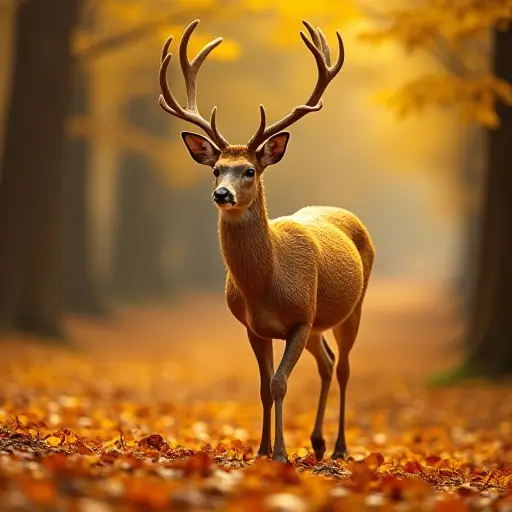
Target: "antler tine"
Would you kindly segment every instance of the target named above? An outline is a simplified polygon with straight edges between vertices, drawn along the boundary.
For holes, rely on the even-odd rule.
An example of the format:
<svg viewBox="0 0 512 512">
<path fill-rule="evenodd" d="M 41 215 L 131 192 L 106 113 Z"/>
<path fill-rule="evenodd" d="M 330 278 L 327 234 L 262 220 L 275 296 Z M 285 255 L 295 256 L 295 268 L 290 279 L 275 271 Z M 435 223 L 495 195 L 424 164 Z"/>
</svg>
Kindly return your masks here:
<svg viewBox="0 0 512 512">
<path fill-rule="evenodd" d="M 216 120 L 217 106 L 214 106 L 211 113 L 210 122 L 211 127 L 213 132 L 220 136 L 217 129 Z"/>
<path fill-rule="evenodd" d="M 160 105 L 168 112 L 170 110 L 176 113 L 181 113 L 182 109 L 172 94 L 167 81 L 167 70 L 172 57 L 172 54 L 167 53 L 169 39 L 164 45 L 165 55 L 164 57 L 164 51 L 162 51 L 162 60 L 159 75 L 160 86 L 162 93 L 160 96 L 159 101 Z M 168 38 L 170 39 L 172 42 L 172 38 Z"/>
<path fill-rule="evenodd" d="M 331 66 L 331 62 L 330 49 L 326 38 L 325 35 L 320 28 L 318 26 L 317 30 L 321 43 L 321 47 L 327 66 L 329 67 Z"/>
<path fill-rule="evenodd" d="M 264 106 L 260 106 L 260 124 L 256 133 L 250 140 L 247 146 L 251 150 L 256 150 L 260 144 L 269 138 L 297 121 L 310 112 L 318 111 L 324 106 L 320 98 L 330 82 L 339 72 L 344 62 L 344 49 L 342 40 L 338 30 L 336 32 L 339 48 L 339 53 L 338 58 L 334 66 L 331 66 L 331 56 L 329 47 L 325 36 L 319 28 L 316 31 L 308 21 L 302 21 L 312 39 L 310 40 L 302 30 L 300 35 L 306 46 L 312 53 L 316 63 L 318 72 L 317 81 L 312 93 L 304 104 L 295 108 L 287 115 L 279 121 L 266 128 L 265 129 L 266 117 Z"/>
<path fill-rule="evenodd" d="M 338 42 L 339 51 L 338 56 L 338 58 L 335 65 L 331 68 L 334 77 L 338 72 L 339 72 L 343 65 L 344 64 L 345 54 L 344 46 L 342 38 L 339 32 L 336 29 L 336 34 Z"/>
<path fill-rule="evenodd" d="M 169 48 L 173 40 L 173 36 L 169 36 L 167 40 L 165 42 L 162 48 L 161 55 L 161 62 L 162 64 L 164 60 L 168 53 Z"/>
<path fill-rule="evenodd" d="M 216 123 L 216 106 L 212 111 L 210 123 L 198 113 L 196 96 L 197 86 L 197 76 L 201 65 L 212 50 L 222 42 L 222 38 L 217 38 L 204 47 L 190 63 L 187 55 L 188 43 L 193 32 L 200 20 L 195 20 L 186 27 L 179 44 L 179 54 L 181 67 L 185 82 L 187 95 L 186 108 L 182 107 L 173 96 L 167 82 L 167 72 L 172 56 L 168 51 L 173 38 L 172 36 L 167 39 L 162 48 L 159 78 L 161 93 L 159 97 L 159 104 L 166 112 L 183 120 L 188 121 L 203 129 L 212 140 L 221 150 L 230 145 L 225 138 L 219 133 Z"/>
<path fill-rule="evenodd" d="M 179 45 L 179 52 L 180 62 L 182 67 L 182 71 L 185 72 L 189 64 L 188 55 L 187 57 L 188 44 L 192 34 L 197 26 L 199 25 L 200 21 L 198 18 L 189 24 L 185 29 L 182 35 Z"/>
<path fill-rule="evenodd" d="M 199 69 L 203 62 L 211 52 L 214 49 L 218 46 L 223 42 L 223 37 L 218 37 L 206 45 L 196 56 L 190 64 L 192 68 L 199 70 Z"/>
<path fill-rule="evenodd" d="M 260 124 L 255 134 L 251 140 L 249 141 L 248 146 L 251 147 L 253 141 L 257 140 L 264 134 L 266 125 L 266 112 L 264 106 L 265 105 L 260 104 Z"/>
<path fill-rule="evenodd" d="M 300 31 L 300 35 L 306 45 L 313 55 L 316 61 L 318 73 L 317 82 L 313 91 L 305 104 L 307 105 L 316 104 L 327 86 L 329 82 L 329 69 L 326 64 L 323 53 L 307 38 L 304 32 Z"/>
<path fill-rule="evenodd" d="M 212 138 L 217 141 L 217 143 L 221 149 L 230 145 L 225 138 L 221 134 L 218 130 L 217 126 L 216 121 L 217 106 L 214 106 L 212 110 L 210 121 L 210 125 L 212 130 L 213 135 Z"/>
<path fill-rule="evenodd" d="M 305 26 L 309 33 L 313 43 L 318 49 L 322 50 L 322 42 L 319 34 L 308 21 L 304 20 L 302 21 L 303 25 Z"/>
<path fill-rule="evenodd" d="M 181 39 L 179 47 L 179 54 L 181 67 L 185 81 L 187 93 L 187 109 L 197 111 L 197 77 L 200 67 L 211 51 L 221 44 L 223 40 L 220 36 L 206 45 L 196 56 L 192 61 L 189 61 L 187 53 L 188 49 L 188 44 L 195 29 L 199 24 L 200 20 L 195 20 L 186 28 Z"/>
<path fill-rule="evenodd" d="M 200 21 L 196 19 L 186 27 L 179 44 L 179 58 L 183 76 L 185 81 L 187 96 L 187 104 L 186 109 L 189 110 L 197 111 L 196 96 L 196 77 L 194 74 L 187 55 L 189 39 Z"/>
<path fill-rule="evenodd" d="M 302 31 L 300 31 L 300 35 L 303 41 L 309 50 L 310 50 L 314 57 L 318 68 L 320 72 L 324 74 L 328 69 L 325 62 L 323 53 L 319 47 L 318 47 L 307 38 L 306 34 Z"/>
</svg>

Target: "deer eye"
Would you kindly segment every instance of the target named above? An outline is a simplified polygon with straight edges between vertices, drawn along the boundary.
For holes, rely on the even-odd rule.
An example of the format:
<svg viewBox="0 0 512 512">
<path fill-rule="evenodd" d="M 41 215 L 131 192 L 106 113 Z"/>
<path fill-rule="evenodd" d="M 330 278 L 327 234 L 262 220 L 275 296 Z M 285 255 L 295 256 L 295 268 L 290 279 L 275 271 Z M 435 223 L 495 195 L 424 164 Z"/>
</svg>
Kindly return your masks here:
<svg viewBox="0 0 512 512">
<path fill-rule="evenodd" d="M 216 177 L 218 177 L 220 173 L 219 169 L 218 168 L 214 168 L 213 171 L 213 175 Z"/>
<path fill-rule="evenodd" d="M 245 176 L 250 178 L 254 177 L 255 173 L 255 169 L 254 168 L 250 168 L 245 171 Z"/>
</svg>

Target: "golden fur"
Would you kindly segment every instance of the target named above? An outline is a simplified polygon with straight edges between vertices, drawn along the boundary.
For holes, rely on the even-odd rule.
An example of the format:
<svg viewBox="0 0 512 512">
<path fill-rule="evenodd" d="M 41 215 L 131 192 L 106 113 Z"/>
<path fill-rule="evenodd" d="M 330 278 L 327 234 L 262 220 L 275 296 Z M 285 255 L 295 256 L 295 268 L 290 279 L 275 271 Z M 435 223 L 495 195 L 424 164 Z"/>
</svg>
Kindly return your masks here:
<svg viewBox="0 0 512 512">
<path fill-rule="evenodd" d="M 265 108 L 260 104 L 260 124 L 255 134 L 245 146 L 231 146 L 216 128 L 216 106 L 212 111 L 209 122 L 198 113 L 196 97 L 196 81 L 200 66 L 212 50 L 222 42 L 219 38 L 206 45 L 190 63 L 187 56 L 188 41 L 200 20 L 194 20 L 185 30 L 180 42 L 179 55 L 187 92 L 187 102 L 185 108 L 178 103 L 168 87 L 166 76 L 171 57 L 168 52 L 172 37 L 167 40 L 162 48 L 159 78 L 161 93 L 158 104 L 168 113 L 200 127 L 210 138 L 184 131 L 182 137 L 192 157 L 198 163 L 212 167 L 217 184 L 212 198 L 220 210 L 219 239 L 227 268 L 226 299 L 231 312 L 244 325 L 260 371 L 260 393 L 263 409 L 262 435 L 258 455 L 267 457 L 271 452 L 271 409 L 275 404 L 275 437 L 273 459 L 287 461 L 283 430 L 283 401 L 286 395 L 288 378 L 305 348 L 315 357 L 321 379 L 321 389 L 316 418 L 311 440 L 317 458 L 321 459 L 325 451 L 325 443 L 322 432 L 327 396 L 333 372 L 334 356 L 321 332 L 332 328 L 339 348 L 339 357 L 336 372 L 340 388 L 340 408 L 338 435 L 333 458 L 346 456 L 344 421 L 345 407 L 345 393 L 350 371 L 348 356 L 358 332 L 362 305 L 374 258 L 374 248 L 366 228 L 354 214 L 340 208 L 317 206 L 304 208 L 292 215 L 272 220 L 268 219 L 262 176 L 266 167 L 279 162 L 284 155 L 290 134 L 284 130 L 309 113 L 322 109 L 322 94 L 344 64 L 344 49 L 341 35 L 336 31 L 339 51 L 337 59 L 333 61 L 326 37 L 321 30 L 303 20 L 310 39 L 301 31 L 301 38 L 314 57 L 318 72 L 316 85 L 305 103 L 295 108 L 279 121 L 267 127 Z M 286 340 L 286 346 L 278 368 L 274 374 L 273 338 Z"/>
<path fill-rule="evenodd" d="M 336 371 L 340 387 L 340 409 L 338 437 L 333 457 L 338 458 L 347 455 L 344 427 L 345 393 L 350 371 L 348 357 L 358 332 L 362 306 L 374 259 L 374 249 L 369 233 L 363 224 L 353 213 L 340 208 L 325 206 L 308 206 L 291 215 L 270 220 L 268 216 L 262 175 L 266 167 L 281 161 L 290 135 L 285 132 L 274 135 L 257 151 L 251 151 L 245 146 L 229 146 L 221 151 L 207 139 L 197 134 L 185 132 L 183 138 L 193 158 L 200 163 L 211 166 L 216 176 L 216 192 L 221 194 L 216 201 L 220 210 L 218 229 L 220 245 L 227 269 L 226 300 L 231 313 L 245 326 L 260 369 L 261 393 L 264 415 L 260 455 L 270 455 L 270 411 L 275 401 L 276 409 L 276 436 L 273 458 L 287 460 L 282 424 L 282 402 L 286 393 L 287 379 L 305 347 L 315 357 L 322 383 L 317 415 L 311 439 L 317 458 L 321 459 L 325 451 L 322 427 L 327 395 L 333 371 L 334 356 L 322 335 L 323 331 L 332 329 L 339 348 L 339 358 Z M 278 370 L 274 375 L 272 348 L 272 339 L 286 339 L 286 348 Z"/>
<path fill-rule="evenodd" d="M 320 206 L 310 206 L 301 209 L 292 215 L 268 220 L 263 185 L 261 180 L 258 196 L 248 211 L 235 220 L 228 218 L 232 214 L 229 210 L 220 214 L 219 234 L 222 251 L 227 266 L 226 299 L 232 314 L 250 330 L 262 338 L 286 339 L 289 330 L 299 324 L 304 323 L 310 325 L 313 333 L 335 328 L 349 317 L 362 299 L 373 261 L 373 246 L 367 230 L 358 218 L 349 211 L 339 208 Z"/>
</svg>

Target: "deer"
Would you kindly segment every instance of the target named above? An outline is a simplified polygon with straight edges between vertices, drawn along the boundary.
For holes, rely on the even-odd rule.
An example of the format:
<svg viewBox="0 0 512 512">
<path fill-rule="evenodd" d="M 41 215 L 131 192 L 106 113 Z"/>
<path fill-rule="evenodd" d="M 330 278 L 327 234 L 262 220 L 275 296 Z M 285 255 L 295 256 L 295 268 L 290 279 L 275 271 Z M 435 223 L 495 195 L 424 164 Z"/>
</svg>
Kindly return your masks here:
<svg viewBox="0 0 512 512">
<path fill-rule="evenodd" d="M 268 126 L 264 106 L 260 105 L 260 124 L 254 136 L 245 145 L 230 145 L 220 132 L 216 120 L 217 106 L 213 107 L 209 121 L 200 114 L 197 105 L 197 76 L 206 57 L 223 41 L 220 37 L 210 42 L 190 61 L 188 57 L 188 43 L 200 20 L 194 20 L 184 31 L 179 44 L 179 58 L 186 89 L 186 103 L 183 107 L 174 97 L 166 81 L 172 54 L 168 51 L 174 37 L 169 37 L 162 47 L 159 75 L 160 94 L 158 102 L 165 112 L 200 128 L 207 136 L 183 130 L 181 137 L 193 160 L 212 169 L 215 185 L 211 198 L 218 211 L 218 239 L 226 268 L 225 299 L 231 314 L 244 326 L 259 369 L 262 416 L 261 440 L 256 458 L 266 457 L 284 463 L 289 463 L 283 432 L 283 405 L 291 372 L 305 349 L 315 358 L 321 385 L 315 421 L 310 439 L 316 460 L 321 461 L 326 451 L 323 427 L 327 398 L 334 370 L 335 356 L 323 333 L 331 329 L 339 349 L 336 374 L 340 389 L 338 434 L 331 459 L 345 459 L 348 455 L 345 434 L 346 391 L 350 373 L 349 355 L 358 333 L 363 304 L 374 260 L 375 250 L 368 230 L 359 218 L 348 210 L 332 206 L 307 206 L 290 215 L 269 219 L 263 179 L 266 168 L 282 160 L 291 134 L 286 129 L 306 115 L 321 110 L 324 91 L 343 66 L 345 54 L 342 38 L 336 30 L 339 52 L 336 62 L 332 63 L 330 50 L 326 37 L 320 28 L 315 29 L 308 21 L 303 21 L 310 38 L 301 29 L 300 36 L 315 59 L 318 73 L 316 84 L 305 104 L 296 107 L 280 120 Z M 285 341 L 285 347 L 278 369 L 274 370 L 273 341 L 277 339 Z M 275 410 L 274 443 L 272 447 L 271 419 L 273 406 Z"/>
</svg>

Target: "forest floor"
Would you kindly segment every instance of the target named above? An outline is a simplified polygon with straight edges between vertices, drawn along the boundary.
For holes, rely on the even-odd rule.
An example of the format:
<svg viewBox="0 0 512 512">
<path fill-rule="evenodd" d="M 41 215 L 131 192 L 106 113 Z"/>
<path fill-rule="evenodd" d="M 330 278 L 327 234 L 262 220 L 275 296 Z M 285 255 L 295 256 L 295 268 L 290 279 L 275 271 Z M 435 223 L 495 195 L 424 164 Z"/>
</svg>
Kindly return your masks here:
<svg viewBox="0 0 512 512">
<path fill-rule="evenodd" d="M 309 442 L 320 387 L 313 359 L 305 354 L 292 374 L 285 404 L 285 436 L 291 464 L 253 459 L 259 441 L 261 416 L 257 366 L 243 332 L 218 297 L 192 296 L 173 306 L 122 309 L 108 323 L 71 317 L 65 324 L 76 346 L 72 349 L 38 344 L 29 339 L 6 339 L 0 347 L 0 511 L 64 511 L 89 512 L 170 510 L 291 511 L 427 510 L 453 512 L 476 510 L 512 511 L 512 385 L 474 382 L 447 388 L 427 387 L 426 377 L 455 363 L 458 353 L 451 342 L 459 332 L 442 291 L 395 283 L 374 285 L 365 310 L 360 337 L 353 352 L 347 415 L 347 440 L 352 458 L 345 462 L 314 461 Z M 337 432 L 338 389 L 334 379 L 324 425 L 330 455 Z M 282 343 L 277 342 L 276 360 L 282 352 Z"/>
</svg>

